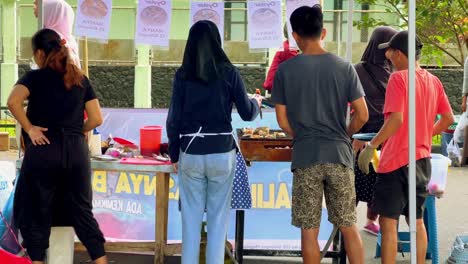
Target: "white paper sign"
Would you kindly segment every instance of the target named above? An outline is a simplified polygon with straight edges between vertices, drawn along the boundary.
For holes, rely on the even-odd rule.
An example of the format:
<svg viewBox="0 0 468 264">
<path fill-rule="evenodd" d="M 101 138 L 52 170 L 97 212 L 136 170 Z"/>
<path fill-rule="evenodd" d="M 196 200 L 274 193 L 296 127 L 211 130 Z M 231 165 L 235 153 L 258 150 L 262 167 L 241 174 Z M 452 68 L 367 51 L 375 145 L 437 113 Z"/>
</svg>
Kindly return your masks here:
<svg viewBox="0 0 468 264">
<path fill-rule="evenodd" d="M 320 0 L 286 0 L 286 8 L 287 20 L 288 36 L 290 47 L 291 48 L 297 48 L 297 45 L 292 35 L 292 28 L 290 22 L 290 18 L 293 12 L 298 8 L 304 6 L 309 6 L 311 7 L 317 4 L 320 4 Z"/>
<path fill-rule="evenodd" d="M 136 44 L 145 44 L 163 47 L 169 47 L 169 36 L 171 23 L 172 5 L 171 0 L 139 0 L 136 25 L 135 40 Z"/>
<path fill-rule="evenodd" d="M 248 23 L 249 45 L 249 49 L 276 48 L 281 46 L 283 38 L 282 35 L 282 16 L 281 1 L 277 0 L 269 1 L 264 1 L 250 0 L 248 3 Z"/>
<path fill-rule="evenodd" d="M 190 18 L 191 26 L 197 22 L 203 20 L 208 20 L 216 24 L 220 33 L 222 43 L 224 39 L 224 2 L 191 2 L 191 13 Z"/>
<path fill-rule="evenodd" d="M 108 38 L 110 26 L 110 21 L 112 10 L 112 0 L 79 0 L 78 5 L 75 26 L 75 35 L 85 37 L 93 38 L 103 40 L 107 40 Z"/>
</svg>

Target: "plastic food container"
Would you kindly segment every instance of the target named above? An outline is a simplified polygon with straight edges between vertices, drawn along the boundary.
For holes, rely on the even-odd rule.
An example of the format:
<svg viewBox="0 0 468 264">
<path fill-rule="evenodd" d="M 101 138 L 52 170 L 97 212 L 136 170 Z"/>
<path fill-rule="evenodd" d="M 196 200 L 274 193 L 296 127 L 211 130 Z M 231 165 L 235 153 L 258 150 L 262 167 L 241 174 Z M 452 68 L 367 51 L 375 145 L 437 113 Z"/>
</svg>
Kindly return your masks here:
<svg viewBox="0 0 468 264">
<path fill-rule="evenodd" d="M 155 154 L 159 154 L 160 150 L 160 146 L 162 137 L 162 127 L 160 126 L 145 126 L 141 128 L 140 129 L 140 151 L 141 155 L 146 156 L 150 156 L 154 153 Z"/>
<path fill-rule="evenodd" d="M 448 173 L 448 169 L 451 163 L 450 159 L 440 154 L 436 154 L 432 153 L 431 156 L 431 164 L 432 168 L 431 179 L 427 187 L 429 193 L 436 196 L 441 197 L 445 191 Z"/>
</svg>

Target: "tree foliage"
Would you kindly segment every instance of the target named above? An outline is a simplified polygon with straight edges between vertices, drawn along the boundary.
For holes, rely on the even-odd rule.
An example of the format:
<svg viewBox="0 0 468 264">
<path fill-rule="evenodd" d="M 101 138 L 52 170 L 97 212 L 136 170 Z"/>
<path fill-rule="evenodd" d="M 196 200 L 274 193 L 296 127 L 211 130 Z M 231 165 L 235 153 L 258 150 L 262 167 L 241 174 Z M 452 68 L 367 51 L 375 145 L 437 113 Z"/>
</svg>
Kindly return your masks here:
<svg viewBox="0 0 468 264">
<path fill-rule="evenodd" d="M 457 63 L 462 66 L 468 49 L 468 1 L 464 0 L 416 0 L 416 21 L 417 33 L 425 45 L 423 51 L 425 62 L 432 62 L 436 61 L 439 66 L 442 66 L 443 56 L 449 56 Z M 365 16 L 354 24 L 359 27 L 370 28 L 381 25 L 385 25 L 402 28 L 407 28 L 408 22 L 408 8 L 407 1 L 403 0 L 357 0 L 357 3 L 373 5 L 379 9 L 383 9 L 388 13 L 396 14 L 399 18 L 399 23 L 389 23 L 380 18 Z"/>
</svg>

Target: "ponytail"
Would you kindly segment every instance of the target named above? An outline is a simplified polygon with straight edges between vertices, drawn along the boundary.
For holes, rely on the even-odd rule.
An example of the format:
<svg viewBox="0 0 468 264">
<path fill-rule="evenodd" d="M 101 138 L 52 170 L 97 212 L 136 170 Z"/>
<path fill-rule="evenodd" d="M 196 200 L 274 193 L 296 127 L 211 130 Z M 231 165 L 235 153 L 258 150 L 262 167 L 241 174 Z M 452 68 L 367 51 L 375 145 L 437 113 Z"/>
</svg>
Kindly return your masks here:
<svg viewBox="0 0 468 264">
<path fill-rule="evenodd" d="M 40 49 L 44 51 L 46 57 L 44 63 L 43 67 L 48 67 L 56 71 L 64 74 L 63 78 L 66 89 L 69 90 L 75 86 L 82 87 L 82 81 L 84 77 L 83 73 L 74 62 L 72 58 L 69 50 L 66 46 L 66 41 L 61 39 L 59 35 L 55 31 L 48 29 L 43 29 L 36 33 L 32 40 L 33 48 L 34 52 Z"/>
</svg>

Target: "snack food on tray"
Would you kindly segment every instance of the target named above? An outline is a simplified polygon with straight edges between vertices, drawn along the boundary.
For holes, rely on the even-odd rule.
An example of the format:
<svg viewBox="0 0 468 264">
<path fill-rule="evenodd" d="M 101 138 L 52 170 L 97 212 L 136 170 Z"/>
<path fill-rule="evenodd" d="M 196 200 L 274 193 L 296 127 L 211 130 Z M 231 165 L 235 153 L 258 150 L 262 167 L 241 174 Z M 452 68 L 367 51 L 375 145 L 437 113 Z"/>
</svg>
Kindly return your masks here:
<svg viewBox="0 0 468 264">
<path fill-rule="evenodd" d="M 242 131 L 243 134 L 241 135 L 244 137 L 249 137 L 253 135 L 255 130 L 256 129 L 250 128 L 243 128 Z"/>
<path fill-rule="evenodd" d="M 282 132 L 276 132 L 276 137 L 279 138 L 286 138 L 286 136 L 287 138 L 286 133 Z"/>
<path fill-rule="evenodd" d="M 242 131 L 242 138 L 261 139 L 280 139 L 287 138 L 287 137 L 286 133 L 282 132 L 274 131 L 270 131 L 270 127 L 259 127 L 255 129 L 253 128 L 244 128 L 240 131 Z"/>
<path fill-rule="evenodd" d="M 270 132 L 270 128 L 268 127 L 260 127 L 256 129 L 255 128 L 254 134 L 256 134 L 264 137 L 268 135 Z"/>
</svg>

